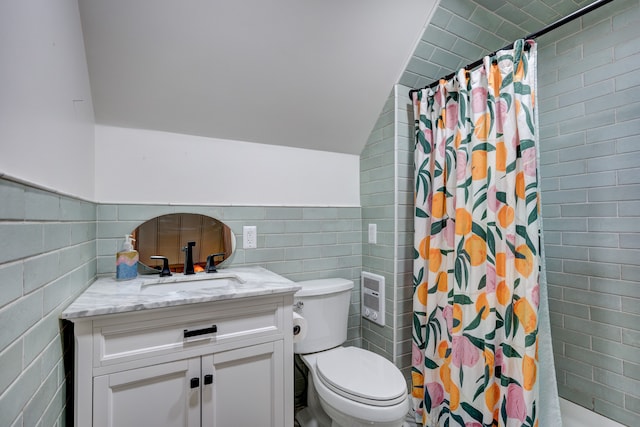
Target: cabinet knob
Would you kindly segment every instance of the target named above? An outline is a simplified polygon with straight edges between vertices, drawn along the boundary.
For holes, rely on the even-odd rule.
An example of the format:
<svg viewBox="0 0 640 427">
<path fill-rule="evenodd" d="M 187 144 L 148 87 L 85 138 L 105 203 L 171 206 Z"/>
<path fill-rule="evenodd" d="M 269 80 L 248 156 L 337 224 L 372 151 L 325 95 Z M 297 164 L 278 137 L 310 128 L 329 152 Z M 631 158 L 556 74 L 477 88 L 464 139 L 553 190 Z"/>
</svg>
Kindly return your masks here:
<svg viewBox="0 0 640 427">
<path fill-rule="evenodd" d="M 199 387 L 200 379 L 196 377 L 190 379 L 190 387 L 191 389 Z"/>
<path fill-rule="evenodd" d="M 206 374 L 204 377 L 204 384 L 207 385 L 212 384 L 213 382 L 213 375 L 211 374 Z"/>
</svg>

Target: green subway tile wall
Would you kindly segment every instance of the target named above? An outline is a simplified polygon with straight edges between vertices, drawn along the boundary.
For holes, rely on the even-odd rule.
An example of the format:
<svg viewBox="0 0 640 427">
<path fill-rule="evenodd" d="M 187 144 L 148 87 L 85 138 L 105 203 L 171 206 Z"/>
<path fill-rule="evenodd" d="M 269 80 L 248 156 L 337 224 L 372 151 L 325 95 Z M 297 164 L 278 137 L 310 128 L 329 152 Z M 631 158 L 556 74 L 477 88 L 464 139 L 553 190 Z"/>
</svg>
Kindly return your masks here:
<svg viewBox="0 0 640 427">
<path fill-rule="evenodd" d="M 395 163 L 395 96 L 393 90 L 388 98 L 361 154 L 360 163 L 360 172 L 362 216 L 362 269 L 385 277 L 385 326 L 381 326 L 363 318 L 361 322 L 362 338 L 362 347 L 375 352 L 394 362 L 394 297 L 395 275 L 394 265 L 395 247 L 395 190 L 396 186 Z M 368 244 L 368 224 L 377 224 L 377 244 Z"/>
<path fill-rule="evenodd" d="M 113 274 L 115 253 L 122 243 L 122 237 L 146 219 L 169 212 L 182 211 L 203 213 L 225 221 L 240 237 L 243 225 L 257 225 L 259 249 L 237 251 L 231 265 L 262 265 L 294 280 L 341 276 L 356 281 L 349 321 L 349 344 L 364 346 L 389 358 L 407 374 L 410 365 L 412 224 L 412 175 L 413 119 L 407 89 L 423 86 L 591 2 L 587 0 L 442 0 L 397 85 L 391 92 L 361 156 L 361 208 L 321 207 L 291 207 L 99 205 L 0 179 L 0 321 L 11 326 L 0 333 L 0 426 L 65 426 L 64 406 L 67 399 L 58 313 L 99 274 Z M 542 196 L 552 328 L 561 396 L 627 425 L 633 425 L 640 413 L 640 363 L 638 359 L 640 307 L 639 150 L 640 77 L 639 66 L 640 9 L 638 0 L 618 0 L 539 39 L 539 90 L 542 148 Z M 387 281 L 386 325 L 383 329 L 360 318 L 359 278 L 361 269 L 384 275 Z M 378 245 L 368 245 L 365 235 L 370 222 L 378 224 Z"/>
<path fill-rule="evenodd" d="M 385 327 L 362 319 L 362 346 L 387 358 L 396 364 L 408 379 L 411 361 L 411 326 L 413 282 L 412 278 L 413 230 L 413 115 L 408 95 L 408 87 L 397 84 L 390 95 L 362 153 L 360 169 L 361 189 L 363 250 L 362 269 L 385 277 Z M 367 237 L 369 224 L 377 224 L 377 244 L 369 244 Z"/>
<path fill-rule="evenodd" d="M 64 368 L 61 326 L 57 318 L 68 303 L 91 283 L 96 275 L 96 204 L 37 189 L 0 178 L 0 303 L 0 322 L 3 326 L 0 337 L 0 425 L 45 426 L 65 426 L 64 403 L 67 397 L 64 381 L 70 381 Z"/>
<path fill-rule="evenodd" d="M 640 378 L 637 373 L 640 368 L 640 272 L 637 267 L 640 263 L 640 205 L 640 187 L 637 180 L 627 178 L 640 176 L 640 82 L 637 78 L 640 67 L 640 1 L 617 1 L 578 20 L 560 34 L 551 33 L 539 39 L 540 123 L 542 127 L 541 151 L 542 201 L 553 343 L 560 396 L 626 425 L 636 425 L 639 414 Z"/>
<path fill-rule="evenodd" d="M 542 204 L 553 340 L 560 396 L 626 425 L 632 425 L 637 421 L 640 384 L 638 359 L 640 312 L 640 233 L 639 222 L 640 112 L 640 49 L 640 3 L 636 0 L 619 0 L 539 38 L 539 94 L 541 149 Z M 466 64 L 588 4 L 591 0 L 554 2 L 517 0 L 499 1 L 450 0 L 441 2 L 433 20 L 426 29 L 400 82 L 414 88 L 424 86 Z"/>
<path fill-rule="evenodd" d="M 122 205 L 102 204 L 97 207 L 97 274 L 115 274 L 115 253 L 122 244 L 124 235 L 129 233 L 146 220 L 168 213 L 178 212 L 201 213 L 222 221 L 231 228 L 236 237 L 236 251 L 225 266 L 259 265 L 295 281 L 336 277 L 354 280 L 356 287 L 353 292 L 348 335 L 349 343 L 355 345 L 360 344 L 359 299 L 358 286 L 362 261 L 361 220 L 361 210 L 357 207 L 311 207 L 211 206 Z M 244 225 L 256 225 L 258 236 L 256 249 L 242 249 L 242 234 Z"/>
</svg>

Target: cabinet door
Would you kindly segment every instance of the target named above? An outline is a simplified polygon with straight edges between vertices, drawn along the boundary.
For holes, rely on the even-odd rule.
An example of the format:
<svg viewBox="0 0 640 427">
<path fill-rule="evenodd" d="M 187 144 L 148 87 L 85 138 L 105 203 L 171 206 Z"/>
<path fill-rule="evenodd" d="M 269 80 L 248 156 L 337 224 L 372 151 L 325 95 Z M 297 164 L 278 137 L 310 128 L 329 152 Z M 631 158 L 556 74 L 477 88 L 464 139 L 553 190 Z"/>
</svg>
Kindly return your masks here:
<svg viewBox="0 0 640 427">
<path fill-rule="evenodd" d="M 263 344 L 217 353 L 211 356 L 203 357 L 202 363 L 203 375 L 213 374 L 213 384 L 203 387 L 202 400 L 202 427 L 220 427 L 241 426 L 280 427 L 285 426 L 284 401 L 283 341 L 276 341 Z"/>
<path fill-rule="evenodd" d="M 100 376 L 94 378 L 94 402 L 93 427 L 140 427 L 144 426 L 165 427 L 200 427 L 201 386 L 192 388 L 191 379 L 196 378 L 200 383 L 200 357 L 167 363 Z"/>
</svg>

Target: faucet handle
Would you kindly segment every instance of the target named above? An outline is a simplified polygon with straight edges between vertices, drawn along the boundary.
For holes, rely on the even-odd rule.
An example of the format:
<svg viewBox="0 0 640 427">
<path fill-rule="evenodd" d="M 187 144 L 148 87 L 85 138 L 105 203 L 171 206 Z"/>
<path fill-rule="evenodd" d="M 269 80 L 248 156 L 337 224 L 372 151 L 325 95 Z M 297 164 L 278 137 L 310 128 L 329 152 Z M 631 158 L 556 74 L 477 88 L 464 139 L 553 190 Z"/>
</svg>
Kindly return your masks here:
<svg viewBox="0 0 640 427">
<path fill-rule="evenodd" d="M 215 264 L 215 257 L 222 256 L 224 257 L 227 254 L 223 253 L 215 253 L 217 254 L 212 254 L 208 255 L 206 265 L 204 270 L 208 273 L 213 273 L 217 272 L 217 270 Z"/>
<path fill-rule="evenodd" d="M 160 277 L 172 276 L 172 274 L 169 268 L 168 258 L 163 256 L 154 255 L 149 258 L 154 259 L 163 260 L 163 265 L 162 269 L 160 273 Z"/>
<path fill-rule="evenodd" d="M 191 252 L 193 247 L 196 246 L 196 242 L 194 241 L 189 241 L 181 250 L 184 252 Z"/>
</svg>

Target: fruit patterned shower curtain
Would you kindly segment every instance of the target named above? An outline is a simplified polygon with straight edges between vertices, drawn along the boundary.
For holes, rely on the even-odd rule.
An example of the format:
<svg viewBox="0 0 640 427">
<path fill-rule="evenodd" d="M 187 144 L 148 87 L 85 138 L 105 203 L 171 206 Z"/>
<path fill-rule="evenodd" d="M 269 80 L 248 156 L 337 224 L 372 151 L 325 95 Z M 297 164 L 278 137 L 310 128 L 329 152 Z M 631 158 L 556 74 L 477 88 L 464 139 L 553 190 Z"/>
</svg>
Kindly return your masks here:
<svg viewBox="0 0 640 427">
<path fill-rule="evenodd" d="M 484 66 L 469 72 L 461 70 L 449 81 L 441 80 L 437 88 L 420 90 L 413 95 L 416 130 L 415 161 L 415 212 L 412 393 L 417 422 L 429 427 L 538 426 L 537 346 L 539 291 L 539 204 L 536 159 L 535 93 L 536 47 L 533 41 L 517 40 L 512 49 L 499 51 L 493 58 L 484 57 Z"/>
</svg>

